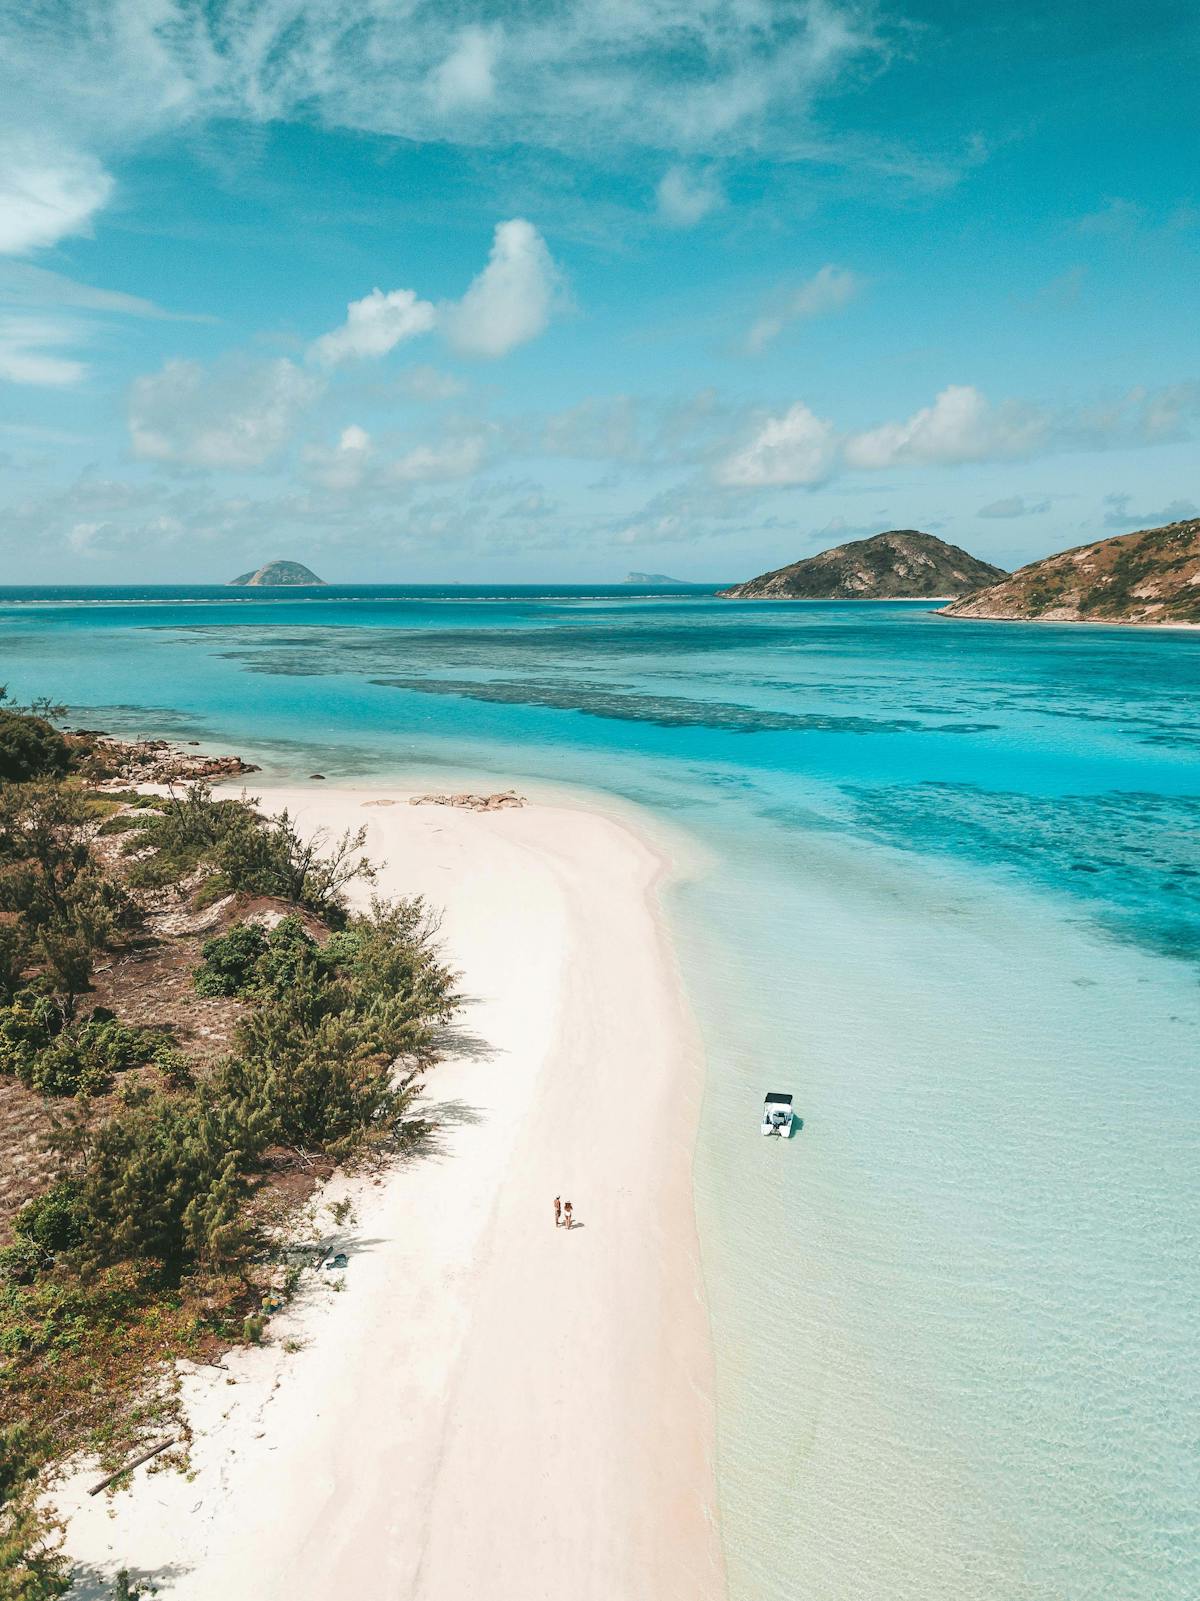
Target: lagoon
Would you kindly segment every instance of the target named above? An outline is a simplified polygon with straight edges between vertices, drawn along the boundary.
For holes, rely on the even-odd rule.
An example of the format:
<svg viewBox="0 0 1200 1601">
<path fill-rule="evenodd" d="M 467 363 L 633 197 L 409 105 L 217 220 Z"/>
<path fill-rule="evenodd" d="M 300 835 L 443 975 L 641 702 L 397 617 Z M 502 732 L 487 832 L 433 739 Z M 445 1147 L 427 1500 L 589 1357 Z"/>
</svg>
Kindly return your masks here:
<svg viewBox="0 0 1200 1601">
<path fill-rule="evenodd" d="M 77 723 L 233 747 L 277 778 L 402 779 L 434 787 L 476 779 L 585 792 L 690 845 L 666 903 L 686 984 L 706 1043 L 707 1088 L 696 1157 L 696 1196 L 717 1359 L 721 1511 L 733 1601 L 1183 1601 L 1200 1592 L 1194 1438 L 1200 1410 L 1196 1162 L 1200 1115 L 1200 636 L 1147 630 L 949 623 L 921 604 L 729 603 L 700 594 L 454 588 L 253 596 L 210 590 L 0 591 L 0 677 L 17 700 L 42 693 L 68 703 Z M 791 1090 L 805 1127 L 786 1146 L 758 1136 L 763 1090 Z"/>
</svg>

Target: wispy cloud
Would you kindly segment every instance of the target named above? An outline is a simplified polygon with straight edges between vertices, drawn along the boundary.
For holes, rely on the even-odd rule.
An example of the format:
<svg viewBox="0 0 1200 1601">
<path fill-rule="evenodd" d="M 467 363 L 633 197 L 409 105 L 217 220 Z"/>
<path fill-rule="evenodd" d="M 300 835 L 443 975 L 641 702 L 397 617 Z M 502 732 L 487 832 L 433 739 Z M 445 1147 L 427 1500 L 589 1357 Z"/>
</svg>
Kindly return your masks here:
<svg viewBox="0 0 1200 1601">
<path fill-rule="evenodd" d="M 672 227 L 690 228 L 725 204 L 725 198 L 713 169 L 690 170 L 680 165 L 672 165 L 663 175 L 657 187 L 656 196 L 659 216 Z"/>
<path fill-rule="evenodd" d="M 1110 494 L 1105 497 L 1104 527 L 1117 530 L 1130 530 L 1157 527 L 1174 522 L 1200 517 L 1200 508 L 1192 501 L 1185 499 L 1175 499 L 1157 510 L 1130 510 L 1133 504 L 1132 497 L 1126 494 Z"/>
<path fill-rule="evenodd" d="M 204 468 L 251 470 L 271 464 L 290 443 L 296 423 L 320 395 L 322 382 L 285 358 L 262 360 L 233 356 L 211 368 L 194 361 L 172 360 L 158 373 L 138 378 L 131 388 L 128 425 L 133 453 L 144 460 Z"/>
<path fill-rule="evenodd" d="M 798 286 L 777 295 L 769 308 L 754 321 L 746 335 L 746 349 L 753 354 L 760 354 L 792 323 L 827 315 L 843 308 L 862 291 L 865 281 L 851 270 L 828 263 L 812 277 Z"/>
<path fill-rule="evenodd" d="M 80 383 L 87 375 L 87 365 L 73 357 L 60 354 L 64 348 L 77 345 L 83 336 L 82 330 L 73 323 L 45 317 L 0 314 L 0 380 L 40 387 L 68 387 Z"/>
<path fill-rule="evenodd" d="M 977 516 L 987 519 L 1014 519 L 1043 514 L 1049 510 L 1051 503 L 1049 498 L 1029 499 L 1020 494 L 999 499 L 985 505 L 978 510 Z"/>
<path fill-rule="evenodd" d="M 79 383 L 88 375 L 88 365 L 76 356 L 64 354 L 68 347 L 83 347 L 92 339 L 97 316 L 114 316 L 166 321 L 211 321 L 216 319 L 172 312 L 138 296 L 88 285 L 24 261 L 0 259 L 0 380 L 27 385 L 64 387 Z"/>
<path fill-rule="evenodd" d="M 296 121 L 415 140 L 584 154 L 640 149 L 690 162 L 741 154 L 793 156 L 813 143 L 812 112 L 819 97 L 842 77 L 886 63 L 893 47 L 879 11 L 856 0 L 626 0 L 618 5 L 566 0 L 513 9 L 501 24 L 485 12 L 450 33 L 444 0 L 377 0 L 366 8 L 331 0 L 214 0 L 202 6 L 186 0 L 76 0 L 72 3 L 0 11 L 0 92 L 23 141 L 6 164 L 4 249 L 25 252 L 84 229 L 113 191 L 103 160 L 162 133 L 229 119 L 262 124 Z"/>
</svg>

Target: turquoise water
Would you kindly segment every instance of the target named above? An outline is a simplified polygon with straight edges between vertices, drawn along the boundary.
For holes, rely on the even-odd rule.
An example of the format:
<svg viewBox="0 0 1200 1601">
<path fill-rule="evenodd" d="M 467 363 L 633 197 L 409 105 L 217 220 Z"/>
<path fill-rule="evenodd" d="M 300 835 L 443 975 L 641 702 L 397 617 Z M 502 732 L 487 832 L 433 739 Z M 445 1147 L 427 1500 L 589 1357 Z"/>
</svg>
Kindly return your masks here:
<svg viewBox="0 0 1200 1601">
<path fill-rule="evenodd" d="M 621 592 L 363 591 L 233 599 L 220 591 L 0 594 L 0 677 L 17 697 L 47 692 L 95 727 L 163 732 L 251 752 L 271 773 L 563 781 L 632 801 L 698 840 L 707 869 L 672 889 L 668 907 L 708 1054 L 708 1084 L 697 1156 L 697 1196 L 718 1360 L 721 1495 L 733 1601 L 1190 1601 L 1200 1593 L 1197 1135 L 1200 1130 L 1200 635 L 946 622 L 917 605 L 733 604 L 693 595 L 663 599 Z M 764 1089 L 793 1090 L 805 1127 L 787 1146 L 757 1136 Z"/>
</svg>

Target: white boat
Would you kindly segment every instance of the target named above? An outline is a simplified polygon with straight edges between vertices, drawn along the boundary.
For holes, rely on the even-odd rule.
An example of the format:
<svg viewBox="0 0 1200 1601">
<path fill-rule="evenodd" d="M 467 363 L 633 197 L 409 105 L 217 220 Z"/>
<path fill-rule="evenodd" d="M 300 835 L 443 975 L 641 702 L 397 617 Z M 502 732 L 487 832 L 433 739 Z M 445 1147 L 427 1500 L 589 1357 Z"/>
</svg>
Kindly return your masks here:
<svg viewBox="0 0 1200 1601">
<path fill-rule="evenodd" d="M 785 1139 L 790 1137 L 793 1122 L 792 1095 L 781 1093 L 767 1093 L 764 1102 L 761 1131 L 764 1136 L 777 1136 Z"/>
</svg>

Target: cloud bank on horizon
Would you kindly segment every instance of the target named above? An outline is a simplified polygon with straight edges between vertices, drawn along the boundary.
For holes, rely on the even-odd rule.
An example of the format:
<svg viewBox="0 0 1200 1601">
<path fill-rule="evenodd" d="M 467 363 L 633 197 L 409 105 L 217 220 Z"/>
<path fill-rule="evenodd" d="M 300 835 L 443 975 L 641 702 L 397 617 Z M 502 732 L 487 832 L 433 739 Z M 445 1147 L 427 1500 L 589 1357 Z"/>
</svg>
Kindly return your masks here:
<svg viewBox="0 0 1200 1601">
<path fill-rule="evenodd" d="M 1187 96 L 1200 39 L 1196 14 L 1165 0 L 1150 20 L 1110 0 L 1070 0 L 1050 17 L 987 3 L 965 18 L 930 0 L 903 10 L 863 0 L 631 0 L 619 7 L 567 0 L 532 8 L 494 1 L 384 0 L 365 11 L 320 0 L 68 0 L 0 11 L 0 486 L 13 580 L 60 577 L 65 556 L 87 580 L 208 575 L 266 542 L 355 577 L 604 576 L 635 546 L 701 578 L 758 570 L 816 549 L 828 527 L 929 526 L 1007 564 L 1121 525 L 1131 506 L 1192 506 L 1200 409 L 1199 198 L 1187 152 Z"/>
</svg>

